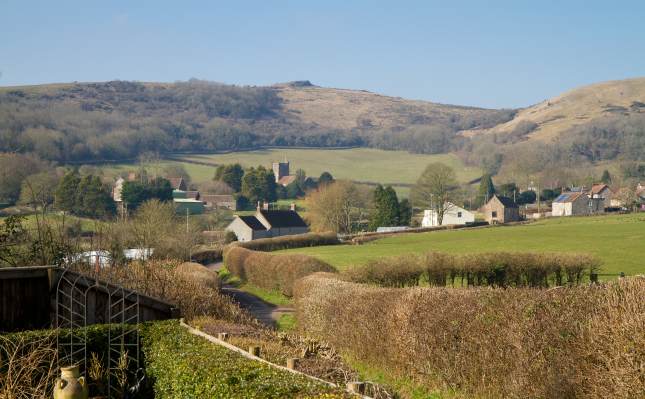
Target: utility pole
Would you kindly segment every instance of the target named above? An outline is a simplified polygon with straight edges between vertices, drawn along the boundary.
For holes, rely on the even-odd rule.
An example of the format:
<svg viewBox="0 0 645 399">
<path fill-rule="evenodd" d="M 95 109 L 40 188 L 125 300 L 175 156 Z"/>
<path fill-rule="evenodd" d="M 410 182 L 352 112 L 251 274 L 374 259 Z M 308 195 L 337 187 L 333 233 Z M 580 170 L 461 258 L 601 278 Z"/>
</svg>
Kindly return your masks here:
<svg viewBox="0 0 645 399">
<path fill-rule="evenodd" d="M 538 215 L 540 215 L 540 184 L 538 180 L 537 187 L 537 201 Z"/>
</svg>

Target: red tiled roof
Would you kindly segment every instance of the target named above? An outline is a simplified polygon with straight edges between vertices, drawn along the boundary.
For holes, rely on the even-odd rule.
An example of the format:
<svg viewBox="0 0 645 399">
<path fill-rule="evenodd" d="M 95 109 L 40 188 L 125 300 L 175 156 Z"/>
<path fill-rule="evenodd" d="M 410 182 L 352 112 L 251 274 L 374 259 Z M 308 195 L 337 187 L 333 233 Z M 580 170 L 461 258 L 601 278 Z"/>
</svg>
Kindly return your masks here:
<svg viewBox="0 0 645 399">
<path fill-rule="evenodd" d="M 278 184 L 283 185 L 281 186 L 286 186 L 295 181 L 296 177 L 297 176 L 291 175 L 287 175 L 289 176 L 283 176 L 283 177 L 279 179 Z"/>
</svg>

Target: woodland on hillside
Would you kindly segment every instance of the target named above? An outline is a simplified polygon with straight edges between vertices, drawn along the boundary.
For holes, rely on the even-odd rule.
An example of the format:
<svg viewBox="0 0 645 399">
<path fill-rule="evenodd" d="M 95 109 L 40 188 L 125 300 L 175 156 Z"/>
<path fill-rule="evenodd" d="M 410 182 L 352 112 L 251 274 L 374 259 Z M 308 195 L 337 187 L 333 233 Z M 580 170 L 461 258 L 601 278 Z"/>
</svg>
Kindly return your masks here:
<svg viewBox="0 0 645 399">
<path fill-rule="evenodd" d="M 350 129 L 327 128 L 301 118 L 280 96 L 278 87 L 235 86 L 195 80 L 170 84 L 144 83 L 122 81 L 10 88 L 0 89 L 0 151 L 35 154 L 40 159 L 62 163 L 133 159 L 145 153 L 202 152 L 226 151 L 271 146 L 326 147 L 356 146 L 430 154 L 434 153 L 457 152 L 468 164 L 480 166 L 490 173 L 517 167 L 529 174 L 544 171 L 545 167 L 559 167 L 606 160 L 642 161 L 645 153 L 645 113 L 615 114 L 575 126 L 553 142 L 527 141 L 527 136 L 539 126 L 535 123 L 523 121 L 509 133 L 476 135 L 469 137 L 459 134 L 464 130 L 489 128 L 508 121 L 516 114 L 516 110 L 491 110 L 454 106 L 437 105 L 440 110 L 422 108 L 411 102 L 394 102 L 390 112 L 399 119 L 396 125 L 386 128 L 365 121 Z"/>
</svg>

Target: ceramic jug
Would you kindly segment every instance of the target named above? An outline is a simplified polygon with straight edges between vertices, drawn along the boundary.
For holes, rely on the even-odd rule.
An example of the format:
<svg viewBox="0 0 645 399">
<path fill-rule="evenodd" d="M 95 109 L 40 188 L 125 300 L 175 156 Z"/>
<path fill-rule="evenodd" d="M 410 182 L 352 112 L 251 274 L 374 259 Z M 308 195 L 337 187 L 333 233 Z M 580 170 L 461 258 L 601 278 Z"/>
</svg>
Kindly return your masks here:
<svg viewBox="0 0 645 399">
<path fill-rule="evenodd" d="M 79 370 L 78 366 L 70 366 L 68 367 L 61 367 L 61 377 L 56 380 L 54 388 L 54 399 L 87 399 L 89 394 L 87 386 L 84 377 L 80 376 Z"/>
</svg>

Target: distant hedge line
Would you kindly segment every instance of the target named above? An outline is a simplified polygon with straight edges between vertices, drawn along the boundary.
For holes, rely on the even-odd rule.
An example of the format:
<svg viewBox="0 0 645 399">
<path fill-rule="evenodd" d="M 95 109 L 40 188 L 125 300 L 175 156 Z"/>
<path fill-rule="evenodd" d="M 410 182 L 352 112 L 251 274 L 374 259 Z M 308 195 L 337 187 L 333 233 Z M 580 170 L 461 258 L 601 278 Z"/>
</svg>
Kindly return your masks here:
<svg viewBox="0 0 645 399">
<path fill-rule="evenodd" d="M 642 368 L 645 360 L 645 278 L 636 278 L 604 284 L 547 290 L 523 288 L 478 288 L 466 289 L 444 288 L 381 288 L 339 280 L 334 274 L 315 274 L 301 279 L 294 289 L 299 327 L 309 335 L 329 343 L 338 350 L 365 364 L 386 370 L 395 376 L 406 377 L 430 389 L 455 390 L 459 393 L 474 397 L 535 398 L 635 398 L 645 392 L 645 381 Z"/>
<path fill-rule="evenodd" d="M 422 281 L 434 286 L 458 285 L 465 286 L 529 287 L 548 287 L 551 283 L 560 286 L 564 284 L 573 285 L 579 284 L 598 269 L 599 261 L 595 258 L 586 254 L 542 253 L 514 253 L 502 252 L 458 255 L 434 252 L 419 255 L 409 255 L 379 259 L 362 266 L 349 269 L 343 272 L 343 276 L 350 281 L 377 285 L 387 287 L 417 286 Z"/>
<path fill-rule="evenodd" d="M 231 245 L 257 251 L 263 251 L 267 252 L 295 248 L 329 245 L 336 245 L 340 243 L 336 233 L 330 232 L 326 233 L 308 233 L 302 234 L 260 239 L 244 242 L 235 242 Z"/>
<path fill-rule="evenodd" d="M 300 278 L 316 272 L 336 272 L 334 268 L 326 263 L 312 257 L 298 254 L 278 255 L 255 251 L 239 247 L 231 247 L 225 254 L 225 265 L 230 272 L 243 281 L 247 281 L 259 287 L 280 292 L 286 296 L 292 296 L 293 284 Z"/>
</svg>

